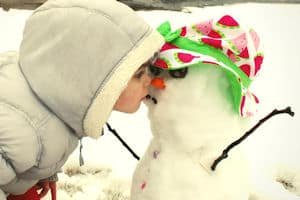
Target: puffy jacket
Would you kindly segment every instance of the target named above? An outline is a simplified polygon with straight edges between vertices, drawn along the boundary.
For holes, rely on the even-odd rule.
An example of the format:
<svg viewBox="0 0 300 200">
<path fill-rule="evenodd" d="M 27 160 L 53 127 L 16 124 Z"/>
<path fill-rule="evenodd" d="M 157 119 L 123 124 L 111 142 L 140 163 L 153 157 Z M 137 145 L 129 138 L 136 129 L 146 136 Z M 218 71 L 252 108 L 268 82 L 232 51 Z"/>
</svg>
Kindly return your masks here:
<svg viewBox="0 0 300 200">
<path fill-rule="evenodd" d="M 80 0 L 50 0 L 36 10 L 29 18 L 26 23 L 23 38 L 19 52 L 0 53 L 0 200 L 5 199 L 5 194 L 22 194 L 41 179 L 51 176 L 57 172 L 63 165 L 72 151 L 76 148 L 79 138 L 86 136 L 95 138 L 99 137 L 102 128 L 119 96 L 134 72 L 155 53 L 163 43 L 162 37 L 141 19 L 128 7 L 116 1 Z"/>
</svg>

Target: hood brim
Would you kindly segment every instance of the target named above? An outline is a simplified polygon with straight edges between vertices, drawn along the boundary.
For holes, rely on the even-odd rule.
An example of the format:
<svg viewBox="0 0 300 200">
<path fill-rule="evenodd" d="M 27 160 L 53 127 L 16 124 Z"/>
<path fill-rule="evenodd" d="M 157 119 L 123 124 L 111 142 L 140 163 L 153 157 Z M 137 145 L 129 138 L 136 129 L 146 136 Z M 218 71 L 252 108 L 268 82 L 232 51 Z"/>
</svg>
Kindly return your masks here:
<svg viewBox="0 0 300 200">
<path fill-rule="evenodd" d="M 88 109 L 83 121 L 83 126 L 84 134 L 93 138 L 98 138 L 101 134 L 101 129 L 105 124 L 111 113 L 115 104 L 123 90 L 126 88 L 127 84 L 136 70 L 150 58 L 151 58 L 157 50 L 163 45 L 164 41 L 163 37 L 155 30 L 151 30 L 147 37 L 146 37 L 119 62 L 119 64 L 107 79 L 107 80 L 103 87 L 99 89 L 95 98 Z"/>
</svg>

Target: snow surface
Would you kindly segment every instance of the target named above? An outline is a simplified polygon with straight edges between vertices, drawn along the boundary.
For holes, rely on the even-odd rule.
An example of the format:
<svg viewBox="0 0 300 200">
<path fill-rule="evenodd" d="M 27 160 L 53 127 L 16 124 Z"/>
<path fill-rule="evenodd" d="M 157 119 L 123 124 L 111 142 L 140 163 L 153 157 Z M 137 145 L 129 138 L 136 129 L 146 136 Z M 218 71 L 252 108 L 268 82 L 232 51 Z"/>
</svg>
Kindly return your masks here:
<svg viewBox="0 0 300 200">
<path fill-rule="evenodd" d="M 300 144 L 300 119 L 299 115 L 300 109 L 300 96 L 298 87 L 299 83 L 300 61 L 299 51 L 300 41 L 299 35 L 300 4 L 255 4 L 251 3 L 201 8 L 187 8 L 192 13 L 183 13 L 167 11 L 138 11 L 139 15 L 145 18 L 151 25 L 156 26 L 169 19 L 176 27 L 202 19 L 225 14 L 230 14 L 253 27 L 260 35 L 264 46 L 265 58 L 260 75 L 252 86 L 252 91 L 260 98 L 261 106 L 260 111 L 256 117 L 257 121 L 275 108 L 284 108 L 290 105 L 296 114 L 294 118 L 284 115 L 275 117 L 265 124 L 250 137 L 246 143 L 254 172 L 253 177 L 260 189 L 274 194 L 274 200 L 280 195 L 278 191 L 284 186 L 271 184 L 277 181 L 284 182 L 287 188 L 300 196 Z M 79 169 L 79 154 L 78 149 L 73 153 L 60 175 L 58 199 L 92 199 L 107 200 L 128 199 L 131 177 L 137 162 L 119 143 L 106 129 L 105 134 L 100 140 L 83 139 L 83 154 L 85 161 L 85 166 Z M 140 110 L 135 114 L 130 115 L 116 112 L 112 113 L 109 122 L 140 156 L 144 153 L 151 137 L 146 108 L 142 106 Z M 31 11 L 12 10 L 8 12 L 0 10 L 0 52 L 10 50 L 17 50 L 21 40 L 25 19 L 30 15 Z"/>
</svg>

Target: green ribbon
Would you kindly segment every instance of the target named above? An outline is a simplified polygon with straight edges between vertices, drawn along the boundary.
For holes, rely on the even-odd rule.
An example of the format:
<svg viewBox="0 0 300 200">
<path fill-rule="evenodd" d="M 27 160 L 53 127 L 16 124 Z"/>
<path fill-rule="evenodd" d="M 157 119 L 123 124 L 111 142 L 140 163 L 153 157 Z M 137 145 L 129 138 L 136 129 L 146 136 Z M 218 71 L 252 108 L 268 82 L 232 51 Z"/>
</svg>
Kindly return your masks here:
<svg viewBox="0 0 300 200">
<path fill-rule="evenodd" d="M 171 26 L 169 22 L 168 21 L 163 23 L 157 28 L 157 29 L 159 33 L 163 36 L 166 42 L 170 42 L 179 37 L 180 37 L 181 31 L 180 29 L 177 30 L 173 32 L 171 30 Z"/>
</svg>

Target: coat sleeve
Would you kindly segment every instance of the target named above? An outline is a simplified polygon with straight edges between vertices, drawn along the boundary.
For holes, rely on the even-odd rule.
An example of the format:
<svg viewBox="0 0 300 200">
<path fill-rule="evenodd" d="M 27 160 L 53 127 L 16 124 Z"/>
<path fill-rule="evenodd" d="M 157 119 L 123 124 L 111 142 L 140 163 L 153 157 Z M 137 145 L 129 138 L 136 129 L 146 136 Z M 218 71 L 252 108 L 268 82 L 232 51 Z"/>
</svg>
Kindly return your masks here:
<svg viewBox="0 0 300 200">
<path fill-rule="evenodd" d="M 0 200 L 6 200 L 6 196 L 2 190 L 0 188 Z"/>
<path fill-rule="evenodd" d="M 34 125 L 29 119 L 25 113 L 13 106 L 9 104 L 0 101 L 0 189 L 4 190 L 5 186 L 12 183 L 16 180 L 17 174 L 21 174 L 35 165 L 38 157 L 39 148 L 39 144 Z M 25 187 L 19 186 L 16 188 L 24 188 L 21 190 L 26 190 L 28 186 Z M 25 191 L 23 191 L 15 191 L 21 193 Z"/>
<path fill-rule="evenodd" d="M 9 163 L 9 162 L 4 153 L 1 147 L 0 148 L 0 180 L 0 186 L 8 183 L 13 180 L 16 176 L 16 174 L 13 168 Z"/>
</svg>

